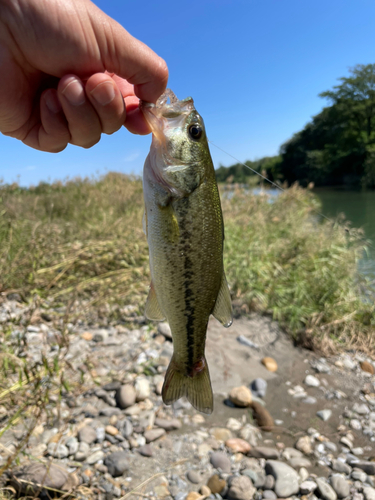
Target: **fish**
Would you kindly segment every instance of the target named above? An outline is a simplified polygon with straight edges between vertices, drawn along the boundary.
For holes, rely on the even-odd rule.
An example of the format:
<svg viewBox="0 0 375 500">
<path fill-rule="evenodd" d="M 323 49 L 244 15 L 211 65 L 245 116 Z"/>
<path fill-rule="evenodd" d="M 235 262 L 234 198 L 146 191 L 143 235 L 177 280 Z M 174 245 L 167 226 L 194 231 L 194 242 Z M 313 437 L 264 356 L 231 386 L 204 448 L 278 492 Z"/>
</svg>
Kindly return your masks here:
<svg viewBox="0 0 375 500">
<path fill-rule="evenodd" d="M 152 143 L 143 169 L 143 185 L 145 208 L 143 223 L 148 242 L 151 282 L 144 315 L 150 320 L 161 321 L 167 320 L 171 329 L 174 352 L 166 372 L 161 398 L 168 405 L 185 396 L 194 408 L 209 415 L 213 410 L 213 395 L 208 367 L 205 355 L 205 345 L 208 322 L 211 314 L 227 328 L 232 324 L 232 304 L 223 264 L 224 226 L 219 194 L 203 120 L 195 108 L 192 97 L 180 100 L 168 88 L 155 104 L 142 102 L 141 108 L 152 132 Z"/>
</svg>

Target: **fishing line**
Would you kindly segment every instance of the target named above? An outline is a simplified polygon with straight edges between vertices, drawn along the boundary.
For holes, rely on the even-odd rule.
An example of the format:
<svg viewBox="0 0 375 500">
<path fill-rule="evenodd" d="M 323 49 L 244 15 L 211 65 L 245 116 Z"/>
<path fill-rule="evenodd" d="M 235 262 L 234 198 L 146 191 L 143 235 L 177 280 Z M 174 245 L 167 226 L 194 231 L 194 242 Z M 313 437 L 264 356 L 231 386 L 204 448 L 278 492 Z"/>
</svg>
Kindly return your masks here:
<svg viewBox="0 0 375 500">
<path fill-rule="evenodd" d="M 234 156 L 223 149 L 214 143 L 210 140 L 208 140 L 209 143 L 230 157 L 238 163 L 245 167 L 269 183 L 277 189 L 282 192 L 286 192 L 286 190 L 276 183 L 272 181 L 257 171 L 246 164 L 242 162 Z M 350 234 L 350 229 L 340 226 L 342 225 L 338 222 L 318 211 L 312 207 L 310 207 L 312 211 L 321 217 L 328 221 L 334 226 L 338 227 Z M 375 247 L 369 240 L 364 237 L 360 238 L 366 245 L 368 247 L 375 251 Z"/>
</svg>

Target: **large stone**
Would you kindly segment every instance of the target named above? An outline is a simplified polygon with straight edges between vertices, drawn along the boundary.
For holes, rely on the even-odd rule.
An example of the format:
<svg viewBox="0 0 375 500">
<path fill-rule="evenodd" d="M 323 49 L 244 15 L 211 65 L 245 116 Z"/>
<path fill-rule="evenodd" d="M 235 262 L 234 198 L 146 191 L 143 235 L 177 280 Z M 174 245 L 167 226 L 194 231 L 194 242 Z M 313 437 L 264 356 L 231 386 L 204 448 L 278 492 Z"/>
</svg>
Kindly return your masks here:
<svg viewBox="0 0 375 500">
<path fill-rule="evenodd" d="M 235 405 L 239 407 L 247 407 L 251 404 L 252 400 L 252 398 L 251 391 L 245 386 L 240 386 L 232 389 L 229 394 L 229 398 L 231 402 Z"/>
<path fill-rule="evenodd" d="M 350 492 L 350 486 L 348 482 L 341 476 L 339 475 L 335 475 L 330 477 L 330 483 L 333 489 L 336 493 L 338 498 L 340 499 L 344 498 L 348 496 Z"/>
<path fill-rule="evenodd" d="M 20 493 L 26 493 L 29 495 L 32 493 L 40 492 L 48 496 L 48 488 L 65 491 L 68 491 L 79 484 L 79 478 L 74 474 L 69 474 L 67 470 L 62 466 L 53 463 L 47 464 L 37 462 L 33 462 L 18 467 L 12 471 L 10 479 L 11 485 Z M 41 491 L 41 486 L 44 486 Z"/>
<path fill-rule="evenodd" d="M 230 472 L 231 470 L 231 464 L 230 460 L 226 454 L 222 452 L 218 451 L 212 454 L 210 458 L 210 461 L 214 468 L 220 469 L 224 472 Z"/>
<path fill-rule="evenodd" d="M 317 491 L 318 491 L 320 497 L 324 500 L 335 500 L 337 499 L 337 495 L 336 493 L 330 485 L 326 482 L 324 478 L 317 478 L 316 481 L 318 487 Z"/>
<path fill-rule="evenodd" d="M 110 454 L 105 458 L 104 463 L 107 466 L 109 474 L 113 477 L 118 477 L 122 475 L 125 471 L 129 469 L 129 463 L 128 459 L 129 455 L 127 452 L 118 451 Z"/>
<path fill-rule="evenodd" d="M 133 386 L 129 384 L 128 384 L 121 386 L 116 392 L 115 397 L 117 405 L 122 409 L 125 409 L 135 404 L 136 400 L 136 392 Z"/>
<path fill-rule="evenodd" d="M 227 497 L 232 500 L 251 500 L 253 497 L 256 491 L 250 478 L 244 474 L 240 476 L 232 476 L 229 481 L 229 487 Z"/>
<path fill-rule="evenodd" d="M 274 460 L 268 460 L 266 464 L 265 469 L 267 474 L 271 474 L 275 479 L 275 485 L 274 490 L 278 497 L 286 498 L 299 492 L 299 476 L 297 472 L 291 467 L 285 463 Z"/>
<path fill-rule="evenodd" d="M 88 444 L 91 444 L 95 442 L 97 438 L 97 433 L 95 429 L 93 427 L 89 426 L 84 426 L 78 433 L 78 438 L 80 442 L 84 442 Z"/>
</svg>

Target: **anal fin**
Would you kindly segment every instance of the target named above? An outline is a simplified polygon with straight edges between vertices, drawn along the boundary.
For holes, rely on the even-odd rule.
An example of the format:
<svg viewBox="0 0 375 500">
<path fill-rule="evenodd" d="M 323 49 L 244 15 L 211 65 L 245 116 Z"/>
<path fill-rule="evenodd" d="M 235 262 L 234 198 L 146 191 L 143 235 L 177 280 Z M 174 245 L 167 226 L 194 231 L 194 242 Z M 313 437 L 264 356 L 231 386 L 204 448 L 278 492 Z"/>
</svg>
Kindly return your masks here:
<svg viewBox="0 0 375 500">
<path fill-rule="evenodd" d="M 232 325 L 233 320 L 231 300 L 230 294 L 226 278 L 223 272 L 222 280 L 220 288 L 212 314 L 224 327 L 228 327 Z"/>
<path fill-rule="evenodd" d="M 202 367 L 194 376 L 189 376 L 179 370 L 177 365 L 173 356 L 167 370 L 162 391 L 162 397 L 165 404 L 169 405 L 181 398 L 185 396 L 195 409 L 206 414 L 211 414 L 213 410 L 213 396 L 209 372 L 205 358 L 202 358 L 200 363 Z"/>
<path fill-rule="evenodd" d="M 150 320 L 157 321 L 161 321 L 165 320 L 165 316 L 162 312 L 156 296 L 156 294 L 152 282 L 151 283 L 149 293 L 146 303 L 145 308 L 145 316 Z"/>
</svg>

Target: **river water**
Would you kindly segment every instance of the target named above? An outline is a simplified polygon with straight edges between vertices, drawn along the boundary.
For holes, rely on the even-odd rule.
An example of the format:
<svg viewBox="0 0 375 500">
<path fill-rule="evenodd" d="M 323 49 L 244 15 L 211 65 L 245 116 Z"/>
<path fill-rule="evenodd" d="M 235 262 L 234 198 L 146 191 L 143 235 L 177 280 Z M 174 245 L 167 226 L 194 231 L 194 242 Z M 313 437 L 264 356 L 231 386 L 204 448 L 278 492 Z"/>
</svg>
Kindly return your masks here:
<svg viewBox="0 0 375 500">
<path fill-rule="evenodd" d="M 372 283 L 375 279 L 375 191 L 351 191 L 343 189 L 319 188 L 313 191 L 320 198 L 322 205 L 322 213 L 328 217 L 335 218 L 341 213 L 345 213 L 345 218 L 351 222 L 353 227 L 362 228 L 365 233 L 365 237 L 370 240 L 368 254 L 363 256 L 358 265 L 359 272 L 366 275 Z"/>
</svg>

